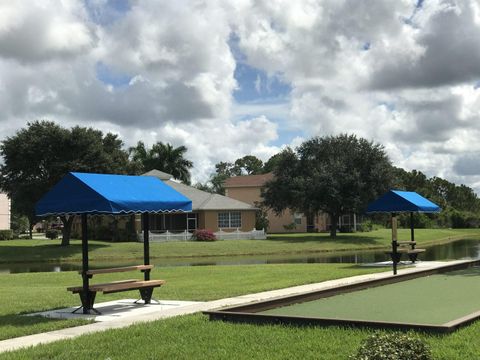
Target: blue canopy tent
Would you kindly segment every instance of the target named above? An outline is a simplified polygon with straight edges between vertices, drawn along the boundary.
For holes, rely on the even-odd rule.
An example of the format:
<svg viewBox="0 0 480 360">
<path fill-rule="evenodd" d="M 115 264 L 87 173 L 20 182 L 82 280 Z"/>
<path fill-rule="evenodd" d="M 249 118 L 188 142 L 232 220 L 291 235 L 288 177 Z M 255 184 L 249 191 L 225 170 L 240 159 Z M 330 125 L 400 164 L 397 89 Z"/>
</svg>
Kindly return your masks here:
<svg viewBox="0 0 480 360">
<path fill-rule="evenodd" d="M 392 257 L 394 274 L 397 274 L 397 264 L 399 261 L 399 255 L 397 252 L 398 245 L 397 238 L 397 224 L 396 213 L 410 213 L 411 238 L 410 241 L 413 250 L 415 244 L 413 214 L 414 212 L 421 213 L 437 213 L 441 211 L 441 208 L 437 205 L 415 192 L 391 190 L 381 197 L 368 205 L 367 213 L 392 213 Z"/>
<path fill-rule="evenodd" d="M 95 215 L 110 214 L 114 215 L 137 214 L 142 214 L 144 253 L 144 265 L 149 265 L 149 213 L 168 212 L 187 212 L 192 210 L 192 201 L 155 177 L 83 173 L 70 172 L 39 200 L 36 206 L 36 216 L 81 215 L 82 225 L 82 265 L 83 291 L 80 295 L 82 300 L 83 313 L 87 314 L 93 311 L 93 301 L 89 285 L 89 277 L 87 224 L 87 214 Z M 150 269 L 145 269 L 144 274 L 144 281 L 150 281 Z"/>
</svg>

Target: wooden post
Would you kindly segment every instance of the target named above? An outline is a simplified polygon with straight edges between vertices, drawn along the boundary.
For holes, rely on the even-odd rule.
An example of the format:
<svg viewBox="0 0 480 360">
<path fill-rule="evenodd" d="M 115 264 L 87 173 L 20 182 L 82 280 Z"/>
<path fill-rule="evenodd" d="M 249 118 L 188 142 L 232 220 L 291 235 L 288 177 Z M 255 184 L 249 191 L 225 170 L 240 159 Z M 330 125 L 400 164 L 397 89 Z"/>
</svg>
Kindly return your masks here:
<svg viewBox="0 0 480 360">
<path fill-rule="evenodd" d="M 149 258 L 150 260 L 149 251 L 149 213 L 144 213 L 142 214 L 143 220 L 143 234 L 144 256 L 144 265 L 149 265 L 150 263 Z M 148 269 L 144 271 L 144 280 L 146 281 L 150 280 L 150 269 Z"/>
<path fill-rule="evenodd" d="M 393 274 L 396 275 L 397 273 L 397 264 L 398 254 L 397 250 L 398 246 L 397 239 L 398 241 L 397 232 L 397 218 L 395 213 L 391 213 L 392 233 L 392 252 L 393 270 Z"/>
<path fill-rule="evenodd" d="M 89 314 L 91 309 L 91 295 L 89 289 L 89 278 L 86 272 L 89 270 L 88 243 L 87 214 L 81 214 L 82 238 L 82 268 L 83 290 L 83 295 L 85 300 L 83 302 L 83 314 Z"/>
</svg>

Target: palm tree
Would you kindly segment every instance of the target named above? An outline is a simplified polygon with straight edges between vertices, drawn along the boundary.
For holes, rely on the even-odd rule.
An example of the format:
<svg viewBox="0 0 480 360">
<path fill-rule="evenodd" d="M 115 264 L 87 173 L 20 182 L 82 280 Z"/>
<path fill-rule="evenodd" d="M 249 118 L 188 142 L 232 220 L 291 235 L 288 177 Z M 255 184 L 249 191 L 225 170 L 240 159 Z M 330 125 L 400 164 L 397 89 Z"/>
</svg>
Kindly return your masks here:
<svg viewBox="0 0 480 360">
<path fill-rule="evenodd" d="M 182 181 L 187 184 L 190 184 L 190 170 L 193 166 L 192 162 L 184 158 L 187 149 L 185 146 L 181 146 L 174 148 L 171 144 L 159 142 L 153 145 L 151 149 L 147 149 L 142 141 L 139 141 L 135 147 L 130 147 L 129 151 L 132 161 L 137 162 L 141 164 L 145 172 L 155 169 L 171 174 L 175 178 Z"/>
</svg>

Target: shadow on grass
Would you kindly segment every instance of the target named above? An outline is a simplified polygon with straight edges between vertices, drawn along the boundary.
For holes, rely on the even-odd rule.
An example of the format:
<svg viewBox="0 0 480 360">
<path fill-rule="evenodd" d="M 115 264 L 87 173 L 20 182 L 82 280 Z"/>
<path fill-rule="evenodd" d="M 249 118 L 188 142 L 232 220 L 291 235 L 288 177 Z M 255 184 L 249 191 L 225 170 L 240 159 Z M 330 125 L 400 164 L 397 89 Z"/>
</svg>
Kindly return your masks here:
<svg viewBox="0 0 480 360">
<path fill-rule="evenodd" d="M 31 246 L 3 245 L 0 248 L 1 252 L 0 263 L 10 263 L 15 262 L 19 263 L 24 262 L 39 262 L 54 261 L 67 258 L 77 257 L 81 260 L 82 248 L 81 244 L 71 244 L 68 246 L 62 246 L 59 244 L 40 244 L 37 243 Z M 89 251 L 110 246 L 110 244 L 99 244 L 97 243 L 93 244 L 89 243 Z"/>
<path fill-rule="evenodd" d="M 37 315 L 38 316 L 16 315 L 4 315 L 0 317 L 0 326 L 11 326 L 16 327 L 33 326 L 41 324 L 47 324 L 57 322 L 62 319 L 54 319 L 41 316 Z"/>
<path fill-rule="evenodd" d="M 291 236 L 279 235 L 268 235 L 267 240 L 288 243 L 320 242 L 332 242 L 342 244 L 369 245 L 381 245 L 383 244 L 381 236 L 366 236 L 344 235 L 341 234 L 336 236 L 334 239 L 325 234 L 295 234 Z"/>
<path fill-rule="evenodd" d="M 54 319 L 41 316 L 10 315 L 9 315 L 0 316 L 0 341 L 21 336 L 50 331 L 70 327 L 84 325 L 90 323 L 91 321 L 80 319 Z"/>
</svg>

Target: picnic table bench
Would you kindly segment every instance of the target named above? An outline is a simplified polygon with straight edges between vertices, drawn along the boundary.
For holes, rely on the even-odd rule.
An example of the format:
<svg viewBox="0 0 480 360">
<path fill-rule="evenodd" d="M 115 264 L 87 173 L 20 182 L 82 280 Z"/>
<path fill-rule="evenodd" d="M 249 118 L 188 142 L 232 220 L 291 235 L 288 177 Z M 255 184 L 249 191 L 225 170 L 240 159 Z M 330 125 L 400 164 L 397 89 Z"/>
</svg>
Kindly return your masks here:
<svg viewBox="0 0 480 360">
<path fill-rule="evenodd" d="M 404 241 L 395 243 L 397 244 L 396 254 L 392 251 L 384 252 L 392 257 L 392 261 L 399 263 L 403 254 L 407 254 L 409 259 L 413 263 L 415 263 L 418 257 L 418 254 L 422 253 L 426 251 L 426 249 L 419 249 L 415 248 L 417 243 L 414 241 Z"/>
<path fill-rule="evenodd" d="M 106 283 L 93 284 L 89 284 L 89 296 L 87 297 L 83 290 L 83 286 L 76 286 L 68 287 L 66 291 L 70 291 L 74 294 L 79 293 L 83 307 L 88 305 L 88 308 L 93 309 L 93 306 L 97 292 L 101 292 L 105 294 L 120 292 L 124 291 L 139 290 L 141 298 L 145 304 L 149 304 L 151 301 L 153 289 L 167 283 L 163 280 L 147 280 L 127 279 L 129 280 L 114 281 Z M 154 265 L 137 265 L 133 266 L 89 270 L 85 272 L 85 276 L 91 278 L 95 275 L 139 270 L 142 272 L 150 272 Z M 83 275 L 82 271 L 78 272 Z"/>
</svg>

